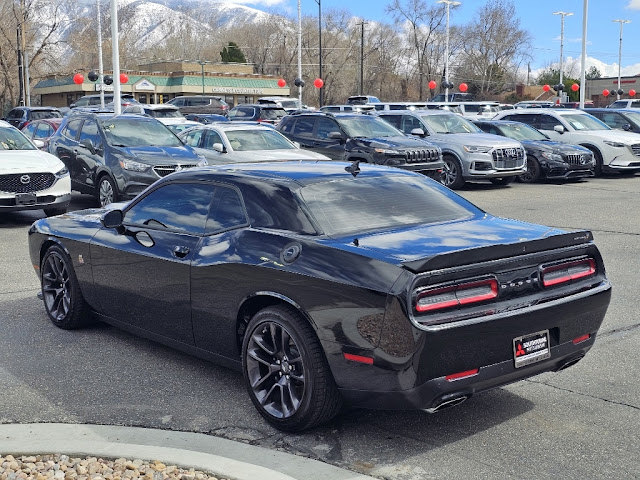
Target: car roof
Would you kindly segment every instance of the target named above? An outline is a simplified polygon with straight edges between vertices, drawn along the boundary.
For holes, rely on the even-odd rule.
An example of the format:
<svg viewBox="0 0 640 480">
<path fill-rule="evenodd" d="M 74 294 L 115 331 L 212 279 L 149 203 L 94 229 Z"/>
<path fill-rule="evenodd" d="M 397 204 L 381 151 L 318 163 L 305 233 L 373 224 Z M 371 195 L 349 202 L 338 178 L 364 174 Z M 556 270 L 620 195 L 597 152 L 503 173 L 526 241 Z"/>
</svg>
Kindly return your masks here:
<svg viewBox="0 0 640 480">
<path fill-rule="evenodd" d="M 16 128 L 8 122 L 3 120 L 0 120 L 0 127 L 7 127 Z"/>
<path fill-rule="evenodd" d="M 256 123 L 246 123 L 238 121 L 239 122 L 219 122 L 207 124 L 199 124 L 193 127 L 199 129 L 217 129 L 225 131 L 246 130 L 271 131 L 275 131 L 272 126 L 267 126 Z"/>
<path fill-rule="evenodd" d="M 176 179 L 194 181 L 216 179 L 222 176 L 233 178 L 261 178 L 283 183 L 296 183 L 301 186 L 311 184 L 329 179 L 354 179 L 353 175 L 345 169 L 353 164 L 346 162 L 318 160 L 299 161 L 242 163 L 226 164 L 192 168 L 162 178 L 158 182 L 169 181 Z M 356 178 L 375 177 L 384 177 L 392 174 L 397 175 L 416 176 L 414 172 L 373 164 L 361 164 L 359 173 Z"/>
</svg>

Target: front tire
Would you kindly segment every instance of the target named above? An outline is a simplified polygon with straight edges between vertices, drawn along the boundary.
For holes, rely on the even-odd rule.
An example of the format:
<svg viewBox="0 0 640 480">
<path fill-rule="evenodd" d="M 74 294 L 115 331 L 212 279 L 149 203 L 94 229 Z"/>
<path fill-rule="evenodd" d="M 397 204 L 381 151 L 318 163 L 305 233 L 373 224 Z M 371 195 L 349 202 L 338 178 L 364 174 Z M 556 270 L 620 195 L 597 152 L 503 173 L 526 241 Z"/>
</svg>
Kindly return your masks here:
<svg viewBox="0 0 640 480">
<path fill-rule="evenodd" d="M 117 189 L 115 183 L 109 175 L 103 174 L 100 178 L 98 183 L 97 190 L 97 199 L 100 207 L 103 207 L 111 203 L 118 201 L 118 196 Z"/>
<path fill-rule="evenodd" d="M 518 181 L 524 183 L 535 183 L 540 179 L 541 175 L 541 169 L 540 165 L 535 157 L 527 156 L 527 172 L 517 177 Z"/>
<path fill-rule="evenodd" d="M 249 395 L 257 410 L 271 425 L 280 430 L 294 432 L 312 428 L 328 421 L 339 412 L 342 402 L 319 341 L 313 329 L 291 308 L 281 306 L 266 308 L 258 312 L 248 324 L 242 347 L 243 374 Z"/>
<path fill-rule="evenodd" d="M 62 329 L 77 329 L 89 323 L 89 309 L 83 297 L 71 260 L 65 251 L 58 246 L 53 246 L 47 250 L 43 258 L 41 266 L 41 289 L 46 312 L 53 324 Z"/>
<path fill-rule="evenodd" d="M 448 155 L 443 158 L 444 162 L 444 167 L 442 175 L 442 183 L 449 188 L 454 189 L 462 188 L 465 183 L 463 176 L 462 166 L 457 159 L 449 155 Z"/>
</svg>

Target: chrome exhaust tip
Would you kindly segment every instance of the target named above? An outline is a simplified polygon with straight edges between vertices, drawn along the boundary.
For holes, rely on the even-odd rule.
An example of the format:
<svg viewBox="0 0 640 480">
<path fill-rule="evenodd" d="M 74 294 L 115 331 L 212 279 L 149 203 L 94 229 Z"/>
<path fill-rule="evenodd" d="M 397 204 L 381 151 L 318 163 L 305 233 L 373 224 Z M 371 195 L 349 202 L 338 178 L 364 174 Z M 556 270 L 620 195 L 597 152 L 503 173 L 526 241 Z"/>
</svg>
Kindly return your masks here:
<svg viewBox="0 0 640 480">
<path fill-rule="evenodd" d="M 431 408 L 425 409 L 425 411 L 432 414 L 447 408 L 453 407 L 460 404 L 470 397 L 466 395 L 459 396 L 442 401 L 435 406 Z"/>
</svg>

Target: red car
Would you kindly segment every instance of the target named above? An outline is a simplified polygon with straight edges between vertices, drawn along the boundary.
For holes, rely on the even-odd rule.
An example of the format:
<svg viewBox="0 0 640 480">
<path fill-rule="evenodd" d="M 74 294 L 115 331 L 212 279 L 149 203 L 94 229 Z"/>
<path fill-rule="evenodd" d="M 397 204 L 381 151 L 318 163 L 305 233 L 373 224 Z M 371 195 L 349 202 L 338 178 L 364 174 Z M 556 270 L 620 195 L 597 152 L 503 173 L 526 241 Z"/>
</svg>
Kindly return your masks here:
<svg viewBox="0 0 640 480">
<path fill-rule="evenodd" d="M 31 140 L 41 140 L 44 144 L 43 146 L 37 145 L 41 150 L 48 151 L 49 138 L 56 132 L 62 122 L 63 118 L 50 118 L 46 119 L 36 120 L 27 124 L 21 131 Z"/>
</svg>

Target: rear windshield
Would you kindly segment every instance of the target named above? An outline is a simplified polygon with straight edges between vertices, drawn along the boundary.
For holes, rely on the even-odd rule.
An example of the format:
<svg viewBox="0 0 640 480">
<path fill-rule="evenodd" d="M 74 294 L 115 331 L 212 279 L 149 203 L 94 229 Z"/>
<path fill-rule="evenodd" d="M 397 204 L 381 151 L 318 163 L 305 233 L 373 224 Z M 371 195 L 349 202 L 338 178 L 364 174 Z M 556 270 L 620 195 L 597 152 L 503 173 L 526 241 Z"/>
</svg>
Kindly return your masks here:
<svg viewBox="0 0 640 480">
<path fill-rule="evenodd" d="M 32 120 L 35 120 L 51 118 L 62 118 L 61 112 L 57 111 L 32 111 L 31 114 Z"/>
<path fill-rule="evenodd" d="M 426 224 L 454 221 L 469 218 L 480 212 L 470 205 L 444 193 L 444 188 L 429 180 L 420 176 L 396 175 L 388 175 L 384 177 L 360 177 L 320 182 L 308 185 L 302 188 L 299 194 L 308 207 L 309 211 L 323 232 L 331 236 L 340 236 L 348 234 Z"/>
</svg>

